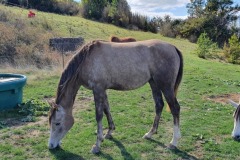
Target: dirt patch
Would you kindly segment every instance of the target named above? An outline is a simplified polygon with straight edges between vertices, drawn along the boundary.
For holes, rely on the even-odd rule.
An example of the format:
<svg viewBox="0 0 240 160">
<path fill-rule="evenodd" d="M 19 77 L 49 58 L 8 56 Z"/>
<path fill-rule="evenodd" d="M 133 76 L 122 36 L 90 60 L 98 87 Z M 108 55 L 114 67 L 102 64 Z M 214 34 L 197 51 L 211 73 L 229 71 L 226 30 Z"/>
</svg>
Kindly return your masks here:
<svg viewBox="0 0 240 160">
<path fill-rule="evenodd" d="M 40 116 L 42 117 L 37 117 L 37 121 L 33 122 L 25 122 L 21 120 L 23 118 L 8 118 L 4 120 L 0 121 L 5 127 L 9 127 L 15 129 L 17 129 L 26 126 L 46 125 L 48 125 L 48 116 Z M 80 98 L 76 98 L 76 100 L 74 106 L 74 113 L 76 113 L 81 110 L 89 109 L 90 108 L 89 105 L 90 102 L 93 101 L 93 97 L 82 97 Z M 45 99 L 50 101 L 53 99 L 51 98 L 47 98 Z M 1 127 L 0 129 L 1 131 Z"/>
<path fill-rule="evenodd" d="M 227 101 L 230 99 L 236 102 L 239 102 L 240 98 L 240 93 L 231 93 L 231 94 L 215 95 L 213 95 L 205 98 L 208 100 L 216 102 L 217 103 L 226 104 L 230 103 Z"/>
<path fill-rule="evenodd" d="M 0 127 L 0 143 L 2 143 L 8 141 L 12 143 L 13 143 L 13 145 L 21 146 L 23 144 L 18 141 L 20 141 L 29 138 L 33 138 L 49 134 L 48 117 L 46 116 L 40 116 L 42 117 L 37 117 L 37 121 L 35 122 L 25 122 L 21 121 L 21 118 L 8 118 L 1 121 L 0 122 L 1 123 L 3 124 L 4 128 L 10 128 L 10 130 L 2 130 Z M 74 111 L 74 113 L 80 112 L 78 111 L 83 110 L 89 108 L 89 104 L 93 99 L 90 97 L 84 97 L 82 98 L 76 99 Z M 78 118 L 75 117 L 75 120 L 78 121 Z"/>
<path fill-rule="evenodd" d="M 196 141 L 195 145 L 194 146 L 195 150 L 194 151 L 189 153 L 189 154 L 194 156 L 195 157 L 199 159 L 202 159 L 204 154 L 204 151 L 202 141 Z"/>
<path fill-rule="evenodd" d="M 48 118 L 49 117 L 43 116 L 42 117 L 38 117 L 38 121 L 34 122 L 24 122 L 19 119 L 9 118 L 1 122 L 7 127 L 15 128 L 19 128 L 25 126 L 29 126 L 40 125 L 47 124 Z"/>
</svg>

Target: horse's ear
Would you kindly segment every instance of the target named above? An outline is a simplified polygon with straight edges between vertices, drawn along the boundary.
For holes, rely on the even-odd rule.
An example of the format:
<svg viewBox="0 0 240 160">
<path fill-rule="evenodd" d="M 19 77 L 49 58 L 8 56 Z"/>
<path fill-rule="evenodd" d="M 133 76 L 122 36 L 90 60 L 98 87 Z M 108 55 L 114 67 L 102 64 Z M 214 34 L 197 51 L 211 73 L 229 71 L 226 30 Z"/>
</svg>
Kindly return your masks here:
<svg viewBox="0 0 240 160">
<path fill-rule="evenodd" d="M 239 108 L 237 107 L 240 105 L 235 102 L 229 99 L 230 100 L 228 100 L 231 105 L 235 108 Z"/>
<path fill-rule="evenodd" d="M 59 110 L 59 109 L 61 106 L 57 104 L 56 104 L 54 100 L 49 100 L 48 102 L 51 108 L 58 110 Z"/>
<path fill-rule="evenodd" d="M 50 106 L 50 107 L 54 108 L 55 105 L 56 107 L 56 103 L 52 100 L 47 100 L 47 101 Z"/>
</svg>

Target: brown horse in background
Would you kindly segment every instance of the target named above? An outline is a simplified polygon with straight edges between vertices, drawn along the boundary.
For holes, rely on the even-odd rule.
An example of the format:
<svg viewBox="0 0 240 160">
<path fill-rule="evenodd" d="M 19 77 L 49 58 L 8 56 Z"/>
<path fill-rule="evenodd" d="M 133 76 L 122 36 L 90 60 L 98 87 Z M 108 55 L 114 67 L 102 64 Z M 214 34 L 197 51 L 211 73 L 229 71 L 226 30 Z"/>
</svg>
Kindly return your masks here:
<svg viewBox="0 0 240 160">
<path fill-rule="evenodd" d="M 111 36 L 110 38 L 110 42 L 116 42 L 120 43 L 131 42 L 136 42 L 136 39 L 135 39 L 131 37 L 129 37 L 119 38 L 115 36 Z"/>
</svg>

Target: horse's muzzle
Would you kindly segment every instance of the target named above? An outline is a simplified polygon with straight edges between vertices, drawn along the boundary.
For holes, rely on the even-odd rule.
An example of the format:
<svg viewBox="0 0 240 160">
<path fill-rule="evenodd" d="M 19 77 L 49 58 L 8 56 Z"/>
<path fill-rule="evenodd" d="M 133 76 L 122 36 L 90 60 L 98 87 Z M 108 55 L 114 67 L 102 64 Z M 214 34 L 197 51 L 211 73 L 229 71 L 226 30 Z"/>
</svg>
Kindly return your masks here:
<svg viewBox="0 0 240 160">
<path fill-rule="evenodd" d="M 49 149 L 53 149 L 57 147 L 54 147 L 54 146 L 51 142 L 48 147 Z"/>
<path fill-rule="evenodd" d="M 232 136 L 232 138 L 236 141 L 240 141 L 240 135 L 236 135 L 238 136 Z"/>
<path fill-rule="evenodd" d="M 60 142 L 56 145 L 52 144 L 54 143 L 49 143 L 48 148 L 50 149 L 54 149 L 62 147 L 60 146 Z"/>
</svg>

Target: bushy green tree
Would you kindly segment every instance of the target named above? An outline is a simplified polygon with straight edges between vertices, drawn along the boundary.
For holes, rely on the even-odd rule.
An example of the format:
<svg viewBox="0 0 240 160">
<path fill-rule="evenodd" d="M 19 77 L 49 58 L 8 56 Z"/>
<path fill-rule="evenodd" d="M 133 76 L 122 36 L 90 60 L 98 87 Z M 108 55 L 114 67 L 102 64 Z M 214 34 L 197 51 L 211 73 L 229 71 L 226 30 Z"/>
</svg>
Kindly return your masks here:
<svg viewBox="0 0 240 160">
<path fill-rule="evenodd" d="M 235 34 L 231 36 L 229 40 L 229 45 L 225 44 L 224 49 L 224 51 L 225 55 L 230 63 L 235 63 L 239 64 L 240 62 L 240 42 L 236 34 Z"/>
<path fill-rule="evenodd" d="M 184 37 L 188 38 L 192 36 L 193 35 L 197 38 L 199 37 L 201 33 L 206 32 L 212 41 L 217 43 L 219 45 L 218 46 L 222 47 L 225 41 L 227 41 L 234 32 L 236 27 L 231 24 L 237 19 L 237 12 L 240 11 L 240 7 L 238 4 L 234 5 L 233 0 L 205 0 L 207 1 L 201 0 L 191 0 L 191 1 L 187 6 L 189 15 L 190 15 L 181 29 L 181 33 Z"/>
<path fill-rule="evenodd" d="M 206 59 L 204 58 L 212 57 L 216 54 L 217 46 L 215 42 L 214 44 L 205 32 L 203 33 L 199 36 L 199 37 L 197 41 L 197 45 L 198 45 L 196 50 L 198 57 L 202 58 Z"/>
<path fill-rule="evenodd" d="M 156 21 L 160 23 L 158 25 L 160 34 L 167 37 L 175 38 L 179 33 L 179 28 L 181 25 L 183 21 L 180 19 L 172 19 L 169 15 L 165 15 L 164 18 L 160 18 Z"/>
<path fill-rule="evenodd" d="M 104 8 L 107 4 L 107 0 L 82 0 L 81 3 L 83 7 L 83 16 L 86 18 L 94 19 L 99 20 L 102 16 L 102 15 Z"/>
<path fill-rule="evenodd" d="M 82 12 L 82 16 L 89 19 L 94 19 L 107 22 L 110 23 L 115 24 L 115 25 L 127 28 L 135 28 L 146 31 L 150 31 L 156 33 L 157 29 L 156 30 L 157 27 L 155 22 L 149 19 L 149 17 L 135 13 L 131 13 L 130 7 L 127 2 L 126 0 L 82 0 L 81 2 Z"/>
</svg>

